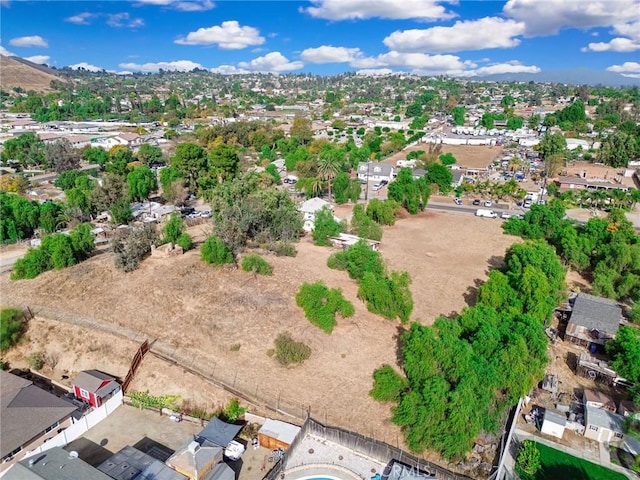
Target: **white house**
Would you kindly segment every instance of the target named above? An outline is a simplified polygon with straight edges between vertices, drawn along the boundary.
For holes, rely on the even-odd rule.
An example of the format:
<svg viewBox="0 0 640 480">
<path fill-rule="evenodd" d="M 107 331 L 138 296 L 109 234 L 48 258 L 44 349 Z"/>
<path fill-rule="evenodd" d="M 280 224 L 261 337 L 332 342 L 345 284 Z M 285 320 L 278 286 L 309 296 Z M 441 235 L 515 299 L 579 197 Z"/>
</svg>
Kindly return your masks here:
<svg viewBox="0 0 640 480">
<path fill-rule="evenodd" d="M 328 202 L 318 197 L 314 197 L 301 203 L 298 210 L 303 213 L 303 229 L 308 232 L 312 231 L 314 229 L 315 219 L 316 213 L 323 209 L 324 207 L 328 207 L 333 213 L 333 206 Z"/>
<path fill-rule="evenodd" d="M 585 407 L 585 429 L 584 436 L 590 439 L 600 442 L 613 444 L 618 446 L 623 443 L 624 435 L 623 431 L 624 417 L 604 409 L 591 406 L 587 404 Z"/>
<path fill-rule="evenodd" d="M 360 162 L 358 166 L 358 179 L 364 182 L 371 180 L 378 181 L 385 180 L 390 183 L 394 176 L 394 170 L 392 166 L 375 162 Z"/>
</svg>

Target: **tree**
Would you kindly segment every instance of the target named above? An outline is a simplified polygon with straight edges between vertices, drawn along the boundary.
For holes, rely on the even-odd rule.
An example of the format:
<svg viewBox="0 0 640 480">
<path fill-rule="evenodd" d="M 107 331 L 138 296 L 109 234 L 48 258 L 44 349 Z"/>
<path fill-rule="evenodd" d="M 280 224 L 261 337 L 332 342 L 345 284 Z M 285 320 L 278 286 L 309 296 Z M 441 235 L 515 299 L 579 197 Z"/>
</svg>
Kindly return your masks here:
<svg viewBox="0 0 640 480">
<path fill-rule="evenodd" d="M 373 375 L 374 379 L 374 386 L 370 393 L 371 396 L 375 399 L 382 402 L 397 401 L 401 393 L 407 388 L 408 384 L 407 380 L 396 372 L 390 365 L 384 365 L 384 366 L 376 370 Z"/>
<path fill-rule="evenodd" d="M 312 236 L 314 240 L 314 244 L 320 246 L 330 246 L 331 242 L 328 238 L 338 235 L 342 228 L 339 222 L 335 220 L 332 210 L 327 205 L 315 213 L 314 228 L 313 226 Z"/>
<path fill-rule="evenodd" d="M 196 144 L 191 142 L 185 142 L 177 145 L 174 156 L 170 160 L 170 166 L 176 170 L 185 180 L 187 187 L 192 191 L 196 191 L 197 183 L 197 179 L 200 174 L 207 166 L 207 152 L 203 148 Z"/>
<path fill-rule="evenodd" d="M 399 208 L 398 204 L 392 200 L 382 201 L 378 199 L 373 199 L 369 201 L 366 210 L 366 214 L 374 221 L 381 225 L 394 225 Z"/>
<path fill-rule="evenodd" d="M 180 216 L 174 213 L 170 218 L 165 224 L 163 228 L 164 240 L 170 243 L 177 243 L 178 239 L 184 232 L 185 227 L 184 222 Z"/>
<path fill-rule="evenodd" d="M 524 119 L 521 117 L 510 117 L 507 122 L 506 128 L 510 130 L 516 130 L 522 128 L 524 124 Z"/>
<path fill-rule="evenodd" d="M 451 114 L 453 118 L 455 125 L 459 126 L 464 125 L 465 115 L 465 107 L 463 106 L 456 106 L 451 109 Z"/>
<path fill-rule="evenodd" d="M 406 108 L 405 115 L 408 118 L 421 116 L 423 112 L 423 108 L 421 104 L 417 103 L 415 103 L 410 105 Z"/>
<path fill-rule="evenodd" d="M 62 139 L 45 146 L 45 160 L 47 165 L 55 171 L 59 173 L 69 170 L 77 169 L 80 165 L 80 156 L 78 152 L 67 139 Z"/>
<path fill-rule="evenodd" d="M 42 164 L 45 160 L 45 144 L 40 140 L 36 134 L 32 132 L 28 132 L 7 140 L 3 145 L 3 150 L 0 157 L 4 163 L 11 159 L 17 161 L 24 167 L 28 167 Z"/>
<path fill-rule="evenodd" d="M 130 272 L 138 268 L 139 264 L 144 258 L 150 254 L 152 246 L 158 245 L 159 241 L 157 233 L 153 225 L 145 225 L 143 228 L 116 235 L 113 240 L 112 247 L 115 255 L 114 260 L 115 266 L 119 269 L 125 272 Z"/>
<path fill-rule="evenodd" d="M 344 319 L 353 316 L 355 312 L 353 304 L 344 298 L 340 289 L 330 289 L 321 281 L 312 284 L 304 282 L 296 296 L 296 302 L 304 311 L 306 317 L 315 325 L 330 335 L 337 322 L 336 319 L 336 314 L 340 314 Z"/>
<path fill-rule="evenodd" d="M 523 480 L 532 480 L 536 478 L 536 474 L 541 467 L 540 454 L 535 442 L 530 440 L 525 440 L 521 445 L 518 451 L 515 468 L 517 472 Z"/>
<path fill-rule="evenodd" d="M 453 165 L 457 163 L 457 159 L 455 157 L 452 153 L 448 152 L 439 156 L 439 159 L 442 165 L 447 166 Z"/>
<path fill-rule="evenodd" d="M 164 163 L 162 151 L 160 147 L 148 144 L 144 143 L 146 144 L 141 145 L 136 155 L 137 160 L 141 162 L 146 165 L 150 166 L 161 163 Z"/>
<path fill-rule="evenodd" d="M 541 155 L 544 160 L 554 155 L 565 155 L 567 147 L 565 136 L 560 133 L 546 133 L 542 138 L 539 144 L 535 148 Z"/>
<path fill-rule="evenodd" d="M 341 170 L 344 164 L 344 154 L 339 150 L 331 148 L 332 149 L 324 149 L 320 154 L 317 161 L 317 165 L 319 176 L 322 180 L 327 181 L 329 192 L 329 197 L 331 197 L 331 187 L 334 180 Z"/>
<path fill-rule="evenodd" d="M 220 265 L 234 263 L 235 259 L 233 254 L 227 245 L 218 237 L 214 235 L 210 235 L 202 245 L 200 251 L 202 260 L 209 264 L 216 265 Z"/>
<path fill-rule="evenodd" d="M 613 167 L 626 167 L 629 161 L 635 157 L 640 150 L 639 144 L 634 137 L 623 131 L 616 131 L 606 137 L 603 141 L 598 153 L 598 159 L 602 162 Z"/>
<path fill-rule="evenodd" d="M 129 187 L 129 192 L 132 198 L 137 201 L 141 201 L 147 199 L 151 193 L 157 189 L 156 175 L 148 166 L 144 165 L 131 171 L 127 176 L 126 180 Z"/>
<path fill-rule="evenodd" d="M 452 188 L 453 176 L 450 169 L 443 165 L 438 163 L 434 163 L 430 165 L 424 178 L 427 183 L 431 185 L 437 185 L 439 191 L 443 193 L 451 192 Z"/>
<path fill-rule="evenodd" d="M 640 382 L 640 331 L 630 326 L 625 325 L 619 329 L 614 339 L 605 344 L 606 351 L 611 359 L 610 365 L 619 375 L 628 380 L 636 383 Z"/>
<path fill-rule="evenodd" d="M 130 207 L 129 201 L 126 197 L 122 197 L 117 199 L 110 207 L 110 212 L 113 222 L 117 225 L 125 225 L 133 220 L 133 213 Z"/>
<path fill-rule="evenodd" d="M 224 181 L 237 175 L 240 160 L 236 151 L 232 146 L 225 144 L 220 144 L 213 148 L 210 152 L 208 157 L 209 161 L 209 167 L 216 172 L 220 180 Z"/>
<path fill-rule="evenodd" d="M 124 176 L 127 174 L 129 162 L 130 163 L 134 161 L 133 153 L 129 148 L 123 145 L 114 145 L 109 151 L 109 160 L 105 166 L 106 171 L 117 175 Z"/>
<path fill-rule="evenodd" d="M 363 206 L 361 205 L 355 205 L 353 211 L 350 227 L 350 232 L 361 238 L 379 241 L 382 239 L 382 229 L 380 225 L 367 215 Z"/>
<path fill-rule="evenodd" d="M 97 164 L 104 168 L 109 159 L 109 153 L 104 148 L 100 147 L 90 147 L 85 149 L 82 156 L 88 163 L 93 164 Z"/>
<path fill-rule="evenodd" d="M 309 143 L 313 138 L 313 132 L 312 127 L 311 120 L 303 117 L 294 118 L 292 126 L 290 130 L 290 135 L 293 137 L 297 137 L 303 145 Z"/>
<path fill-rule="evenodd" d="M 424 178 L 417 180 L 413 178 L 412 170 L 408 168 L 402 168 L 399 172 L 395 181 L 389 184 L 388 191 L 388 197 L 404 207 L 410 214 L 417 214 L 420 210 L 425 208 L 431 192 L 427 180 Z"/>
</svg>

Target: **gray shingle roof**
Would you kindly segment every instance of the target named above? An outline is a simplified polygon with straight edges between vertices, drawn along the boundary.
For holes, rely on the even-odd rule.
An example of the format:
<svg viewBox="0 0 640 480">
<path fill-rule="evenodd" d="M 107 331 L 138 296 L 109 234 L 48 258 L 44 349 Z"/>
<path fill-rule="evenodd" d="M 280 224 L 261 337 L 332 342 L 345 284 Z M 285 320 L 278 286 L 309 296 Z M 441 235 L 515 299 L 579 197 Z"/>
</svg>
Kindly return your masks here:
<svg viewBox="0 0 640 480">
<path fill-rule="evenodd" d="M 569 324 L 574 324 L 585 327 L 590 330 L 597 330 L 601 332 L 606 332 L 615 335 L 619 327 L 622 316 L 622 310 L 617 302 L 607 299 L 583 293 L 579 293 L 574 300 Z"/>
<path fill-rule="evenodd" d="M 3 478 L 5 480 L 113 480 L 109 477 L 100 471 L 78 458 L 71 458 L 68 452 L 59 447 L 54 447 L 44 452 L 23 460 L 9 468 Z M 34 461 L 33 466 L 29 466 L 30 458 Z"/>
<path fill-rule="evenodd" d="M 72 384 L 90 392 L 99 393 L 101 397 L 109 393 L 113 388 L 106 389 L 110 391 L 97 392 L 101 384 L 106 381 L 115 381 L 115 378 L 97 370 L 87 370 L 79 372 Z"/>
<path fill-rule="evenodd" d="M 36 437 L 46 429 L 54 424 L 67 418 L 76 410 L 75 406 L 69 402 L 39 388 L 30 381 L 4 371 L 0 371 L 0 430 L 1 436 L 0 457 L 4 457 L 13 451 Z"/>
<path fill-rule="evenodd" d="M 116 480 L 129 480 L 133 479 L 140 480 L 152 479 L 157 480 L 186 480 L 186 477 L 168 467 L 158 460 L 143 452 L 131 446 L 125 446 L 96 468 Z"/>
</svg>

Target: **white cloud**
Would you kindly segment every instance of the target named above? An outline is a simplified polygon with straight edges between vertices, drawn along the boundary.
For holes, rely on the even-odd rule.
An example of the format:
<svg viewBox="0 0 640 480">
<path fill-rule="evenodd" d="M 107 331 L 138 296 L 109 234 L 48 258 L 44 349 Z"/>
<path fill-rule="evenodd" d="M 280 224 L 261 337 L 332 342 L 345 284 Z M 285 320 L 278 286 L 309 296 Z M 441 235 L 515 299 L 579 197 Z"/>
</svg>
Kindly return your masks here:
<svg viewBox="0 0 640 480">
<path fill-rule="evenodd" d="M 262 72 L 270 72 L 274 73 L 295 70 L 302 68 L 305 64 L 300 61 L 290 61 L 279 52 L 271 52 L 264 56 L 255 58 L 249 62 L 239 62 L 238 66 L 246 70 Z"/>
<path fill-rule="evenodd" d="M 301 52 L 300 56 L 303 61 L 316 64 L 335 63 L 344 63 L 351 62 L 353 59 L 362 57 L 363 55 L 359 48 L 336 47 L 327 45 L 324 45 L 319 47 L 306 49 Z"/>
<path fill-rule="evenodd" d="M 48 64 L 49 60 L 50 60 L 50 56 L 44 55 L 33 55 L 35 56 L 25 57 L 24 59 L 31 62 L 38 64 Z"/>
<path fill-rule="evenodd" d="M 503 9 L 505 15 L 515 20 L 524 22 L 526 26 L 525 34 L 529 36 L 552 35 L 557 34 L 562 27 L 586 29 L 594 27 L 607 27 L 637 20 L 638 16 L 638 7 L 637 0 L 593 0 L 589 1 L 565 0 L 508 0 Z"/>
<path fill-rule="evenodd" d="M 540 67 L 523 65 L 518 62 L 511 62 L 507 63 L 503 63 L 495 64 L 467 71 L 462 73 L 463 76 L 482 76 L 495 74 L 514 73 L 537 73 L 541 71 Z"/>
<path fill-rule="evenodd" d="M 260 35 L 258 29 L 248 26 L 240 26 L 237 20 L 224 21 L 220 26 L 214 26 L 206 28 L 199 28 L 196 32 L 191 32 L 185 37 L 178 38 L 174 43 L 184 45 L 209 45 L 216 44 L 222 49 L 242 49 L 251 46 L 260 45 L 265 42 L 265 38 Z"/>
<path fill-rule="evenodd" d="M 465 51 L 472 50 L 480 50 L 490 48 L 511 48 L 519 45 L 520 40 L 513 37 L 524 34 L 525 23 L 494 17 L 486 17 L 477 20 L 459 21 L 449 27 L 440 26 L 426 29 L 414 29 L 394 32 L 382 41 L 390 50 L 408 52 L 427 52 L 432 53 Z"/>
<path fill-rule="evenodd" d="M 453 18 L 455 15 L 445 9 L 439 0 L 362 0 L 311 0 L 313 6 L 300 9 L 313 17 L 331 20 L 360 20 L 372 18 L 435 20 Z M 446 3 L 457 3 L 450 1 Z"/>
<path fill-rule="evenodd" d="M 120 63 L 118 67 L 128 70 L 146 72 L 156 72 L 161 69 L 169 71 L 191 71 L 196 68 L 201 69 L 205 69 L 201 64 L 193 62 L 189 60 L 177 60 L 179 61 L 148 63 L 141 64 L 131 63 Z"/>
<path fill-rule="evenodd" d="M 95 18 L 98 15 L 88 12 L 82 12 L 82 13 L 69 17 L 65 18 L 65 21 L 81 25 L 89 25 L 91 19 Z"/>
<path fill-rule="evenodd" d="M 618 73 L 629 74 L 633 74 L 640 73 L 640 62 L 625 62 L 621 65 L 616 65 L 610 66 L 605 70 Z"/>
<path fill-rule="evenodd" d="M 19 37 L 11 39 L 9 43 L 14 46 L 21 47 L 40 47 L 47 48 L 49 43 L 41 37 L 37 35 L 27 36 Z"/>
<path fill-rule="evenodd" d="M 103 68 L 98 66 L 93 65 L 86 62 L 81 62 L 76 64 L 70 65 L 68 67 L 74 70 L 84 69 L 85 70 L 92 72 L 99 72 L 103 70 Z"/>
<path fill-rule="evenodd" d="M 615 25 L 613 29 L 614 33 L 640 41 L 640 20 L 637 21 Z"/>
<path fill-rule="evenodd" d="M 225 75 L 243 74 L 250 73 L 250 71 L 245 69 L 240 68 L 240 69 L 232 65 L 221 65 L 210 69 L 211 72 L 220 74 Z"/>
<path fill-rule="evenodd" d="M 0 46 L 0 55 L 7 56 L 16 56 L 16 54 L 7 50 L 6 48 L 1 45 Z"/>
<path fill-rule="evenodd" d="M 137 0 L 136 6 L 149 5 L 153 5 L 160 6 L 182 11 L 193 12 L 207 11 L 215 8 L 215 3 L 210 0 Z"/>
<path fill-rule="evenodd" d="M 124 13 L 106 14 L 107 19 L 106 22 L 109 26 L 116 28 L 120 28 L 124 27 L 131 28 L 135 28 L 140 27 L 144 25 L 144 20 L 140 18 L 131 18 L 128 12 L 122 12 Z"/>
<path fill-rule="evenodd" d="M 367 76 L 371 76 L 386 75 L 394 73 L 394 71 L 388 68 L 382 68 L 378 69 L 364 69 L 356 71 L 356 75 Z"/>
<path fill-rule="evenodd" d="M 581 49 L 584 53 L 590 51 L 597 52 L 611 51 L 618 52 L 632 52 L 640 49 L 640 43 L 628 38 L 617 37 L 607 42 L 588 43 L 588 47 L 584 47 Z"/>
<path fill-rule="evenodd" d="M 476 64 L 470 61 L 461 61 L 460 57 L 452 55 L 429 55 L 421 53 L 407 53 L 391 51 L 374 57 L 366 57 L 354 59 L 350 62 L 351 67 L 366 69 L 386 67 L 403 67 L 409 69 L 417 69 L 435 74 L 445 73 L 453 71 L 457 72 L 462 70 L 476 67 Z"/>
</svg>

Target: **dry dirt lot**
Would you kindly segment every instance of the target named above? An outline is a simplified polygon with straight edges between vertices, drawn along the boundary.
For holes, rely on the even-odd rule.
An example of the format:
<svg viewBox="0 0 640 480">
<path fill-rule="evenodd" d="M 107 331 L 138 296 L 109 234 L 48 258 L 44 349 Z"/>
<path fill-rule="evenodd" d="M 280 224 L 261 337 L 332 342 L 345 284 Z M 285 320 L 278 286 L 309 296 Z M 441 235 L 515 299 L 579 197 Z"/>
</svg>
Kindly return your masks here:
<svg viewBox="0 0 640 480">
<path fill-rule="evenodd" d="M 482 146 L 462 145 L 450 145 L 442 144 L 442 153 L 451 153 L 457 158 L 457 165 L 469 168 L 484 168 L 491 164 L 495 159 L 503 156 L 503 149 L 500 147 Z M 424 143 L 418 143 L 418 144 L 407 148 L 389 157 L 381 162 L 386 164 L 395 165 L 398 160 L 405 160 L 408 153 L 412 151 L 419 150 L 428 151 L 430 144 Z"/>
<path fill-rule="evenodd" d="M 316 418 L 397 444 L 399 432 L 389 421 L 389 407 L 369 398 L 372 371 L 384 363 L 396 364 L 396 335 L 400 325 L 369 313 L 363 303 L 356 298 L 357 286 L 345 273 L 328 269 L 325 263 L 333 249 L 315 247 L 307 237 L 299 243 L 297 258 L 267 257 L 274 267 L 274 277 L 255 277 L 249 273 L 219 269 L 203 265 L 196 250 L 179 257 L 145 260 L 137 271 L 125 274 L 115 269 L 112 256 L 106 252 L 69 269 L 46 273 L 33 280 L 11 282 L 6 273 L 0 277 L 0 290 L 4 303 L 39 305 L 133 330 L 174 350 L 189 365 L 223 381 L 264 402 L 285 407 L 300 417 L 308 407 Z M 391 269 L 410 271 L 415 304 L 414 317 L 429 325 L 437 315 L 461 310 L 471 300 L 476 283 L 486 278 L 488 267 L 500 263 L 506 248 L 517 239 L 501 234 L 500 222 L 460 214 L 427 212 L 385 228 L 381 251 Z M 70 376 L 85 368 L 96 368 L 124 376 L 137 344 L 111 335 L 45 319 L 34 319 L 29 327 L 29 342 L 7 357 L 14 367 L 25 363 L 21 356 L 36 348 L 59 358 L 53 377 Z M 227 401 L 228 395 L 197 378 L 148 355 L 132 387 L 158 395 L 178 394 L 203 407 L 214 408 Z M 330 336 L 309 323 L 295 303 L 295 294 L 302 282 L 321 280 L 331 287 L 340 287 L 356 308 L 355 317 L 341 321 Z M 312 357 L 299 367 L 284 368 L 267 355 L 277 334 L 286 330 L 312 347 Z M 205 229 L 198 225 L 197 232 L 201 238 Z M 230 350 L 233 344 L 240 344 L 239 351 Z"/>
</svg>

